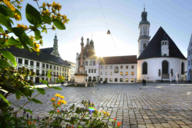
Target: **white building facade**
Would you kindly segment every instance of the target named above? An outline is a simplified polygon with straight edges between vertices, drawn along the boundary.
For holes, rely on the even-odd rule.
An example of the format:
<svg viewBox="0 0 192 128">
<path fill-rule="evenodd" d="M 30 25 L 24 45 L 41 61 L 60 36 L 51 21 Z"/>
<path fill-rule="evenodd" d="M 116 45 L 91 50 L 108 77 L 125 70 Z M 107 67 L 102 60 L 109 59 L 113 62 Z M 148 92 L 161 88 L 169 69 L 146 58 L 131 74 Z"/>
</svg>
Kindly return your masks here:
<svg viewBox="0 0 192 128">
<path fill-rule="evenodd" d="M 188 47 L 187 52 L 187 80 L 192 82 L 192 34 L 191 36 Z"/>
<path fill-rule="evenodd" d="M 54 47 L 41 49 L 41 52 L 38 56 L 36 52 L 29 52 L 28 50 L 24 49 L 20 49 L 13 47 L 9 48 L 8 50 L 15 56 L 17 64 L 16 70 L 17 68 L 17 70 L 23 67 L 24 67 L 30 70 L 31 71 L 35 72 L 36 75 L 29 78 L 27 78 L 31 80 L 35 83 L 41 83 L 40 80 L 48 80 L 47 74 L 48 70 L 52 70 L 51 74 L 52 76 L 49 82 L 53 83 L 56 82 L 56 78 L 60 75 L 64 76 L 66 81 L 68 81 L 70 78 L 70 64 L 63 60 L 58 53 L 57 36 L 55 36 L 54 43 Z"/>
</svg>

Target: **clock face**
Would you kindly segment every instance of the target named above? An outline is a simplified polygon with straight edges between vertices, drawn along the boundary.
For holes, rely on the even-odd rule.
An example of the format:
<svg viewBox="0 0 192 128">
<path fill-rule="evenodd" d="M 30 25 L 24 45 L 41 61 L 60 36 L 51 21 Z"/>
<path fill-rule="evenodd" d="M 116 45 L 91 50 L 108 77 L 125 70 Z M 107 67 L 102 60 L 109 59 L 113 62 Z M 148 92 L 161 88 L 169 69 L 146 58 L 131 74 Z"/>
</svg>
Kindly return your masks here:
<svg viewBox="0 0 192 128">
<path fill-rule="evenodd" d="M 86 52 L 89 52 L 89 49 L 87 49 Z"/>
</svg>

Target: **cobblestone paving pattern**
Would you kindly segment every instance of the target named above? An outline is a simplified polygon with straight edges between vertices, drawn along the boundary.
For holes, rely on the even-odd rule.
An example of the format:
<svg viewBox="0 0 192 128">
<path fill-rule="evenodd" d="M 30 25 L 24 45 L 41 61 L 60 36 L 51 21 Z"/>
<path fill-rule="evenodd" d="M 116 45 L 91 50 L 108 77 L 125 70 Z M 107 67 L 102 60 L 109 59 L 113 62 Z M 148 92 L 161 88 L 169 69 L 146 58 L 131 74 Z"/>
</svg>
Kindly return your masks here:
<svg viewBox="0 0 192 128">
<path fill-rule="evenodd" d="M 32 109 L 35 116 L 42 117 L 46 115 L 48 111 L 52 109 L 50 98 L 56 94 L 54 93 L 59 93 L 65 96 L 65 100 L 67 101 L 67 105 L 61 108 L 66 109 L 74 103 L 77 106 L 81 106 L 80 102 L 83 100 L 89 100 L 95 103 L 96 109 L 108 111 L 111 119 L 116 118 L 118 122 L 122 122 L 122 128 L 192 128 L 192 84 L 166 84 L 150 83 L 145 86 L 140 85 L 142 84 L 98 84 L 94 87 L 83 88 L 81 87 L 65 87 L 61 86 L 62 91 L 59 90 L 49 89 L 45 95 L 40 95 L 36 98 L 44 103 L 42 104 L 36 104 L 31 102 L 24 108 L 28 109 Z M 18 101 L 15 98 L 15 96 L 10 96 L 9 99 L 14 103 L 21 106 L 26 103 L 26 99 L 22 99 Z M 108 122 L 106 118 L 105 122 Z M 109 125 L 111 123 L 109 120 Z"/>
</svg>

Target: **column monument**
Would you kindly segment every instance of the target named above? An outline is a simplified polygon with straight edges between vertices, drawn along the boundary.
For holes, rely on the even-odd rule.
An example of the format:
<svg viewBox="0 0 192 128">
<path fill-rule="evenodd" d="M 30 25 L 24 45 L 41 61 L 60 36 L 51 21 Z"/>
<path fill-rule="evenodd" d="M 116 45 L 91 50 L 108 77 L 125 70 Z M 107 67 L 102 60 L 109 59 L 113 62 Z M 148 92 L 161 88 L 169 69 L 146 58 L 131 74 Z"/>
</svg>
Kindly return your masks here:
<svg viewBox="0 0 192 128">
<path fill-rule="evenodd" d="M 85 68 L 83 64 L 83 47 L 84 45 L 83 40 L 83 36 L 81 39 L 81 52 L 80 65 L 79 64 L 78 69 L 76 73 L 74 74 L 75 78 L 75 84 L 78 85 L 85 85 L 86 88 L 87 86 L 86 77 L 88 76 L 86 72 L 85 73 Z"/>
</svg>

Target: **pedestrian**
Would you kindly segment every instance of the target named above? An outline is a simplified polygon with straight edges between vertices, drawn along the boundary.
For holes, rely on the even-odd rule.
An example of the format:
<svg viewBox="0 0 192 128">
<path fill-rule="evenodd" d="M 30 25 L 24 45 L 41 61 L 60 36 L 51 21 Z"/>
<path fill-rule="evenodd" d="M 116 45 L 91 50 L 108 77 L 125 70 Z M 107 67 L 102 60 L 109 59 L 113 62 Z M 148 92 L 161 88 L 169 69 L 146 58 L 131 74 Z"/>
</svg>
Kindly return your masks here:
<svg viewBox="0 0 192 128">
<path fill-rule="evenodd" d="M 145 83 L 143 78 L 142 83 L 144 87 L 144 83 Z"/>
</svg>

